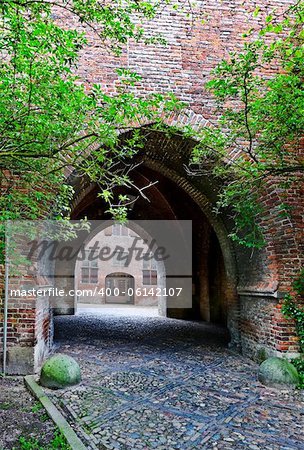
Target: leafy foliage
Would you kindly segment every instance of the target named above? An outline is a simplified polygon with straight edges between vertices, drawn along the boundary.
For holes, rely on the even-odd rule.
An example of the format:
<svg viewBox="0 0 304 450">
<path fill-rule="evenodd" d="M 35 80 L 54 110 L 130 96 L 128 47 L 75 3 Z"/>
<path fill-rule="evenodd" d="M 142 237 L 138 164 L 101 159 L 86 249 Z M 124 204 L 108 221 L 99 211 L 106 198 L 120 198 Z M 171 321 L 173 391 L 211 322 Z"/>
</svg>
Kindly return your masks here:
<svg viewBox="0 0 304 450">
<path fill-rule="evenodd" d="M 64 436 L 58 431 L 56 431 L 53 438 L 47 446 L 41 445 L 38 440 L 34 438 L 28 439 L 25 438 L 21 436 L 19 439 L 20 446 L 21 450 L 55 450 L 53 449 L 62 450 L 69 450 L 70 448 Z"/>
<path fill-rule="evenodd" d="M 136 132 L 132 138 L 120 145 L 117 130 L 127 129 L 141 118 L 160 124 L 160 112 L 164 115 L 181 106 L 173 96 L 153 94 L 139 97 L 132 93 L 132 84 L 141 80 L 137 75 L 123 69 L 118 70 L 122 81 L 116 94 L 111 96 L 103 92 L 98 84 L 88 91 L 74 74 L 80 50 L 86 47 L 86 35 L 76 29 L 67 30 L 55 21 L 53 12 L 63 11 L 75 17 L 79 22 L 94 30 L 102 41 L 103 45 L 116 53 L 120 52 L 128 38 L 140 39 L 145 35 L 138 18 L 153 18 L 158 8 L 152 1 L 130 0 L 112 3 L 93 0 L 77 0 L 57 2 L 32 0 L 3 0 L 0 9 L 0 183 L 1 188 L 0 207 L 0 221 L 25 218 L 30 220 L 47 216 L 61 220 L 68 218 L 70 201 L 74 192 L 65 179 L 72 170 L 79 175 L 99 184 L 101 195 L 108 204 L 109 209 L 116 218 L 124 219 L 129 202 L 128 196 L 114 198 L 114 187 L 121 185 L 130 187 L 129 173 L 132 167 L 127 163 L 142 145 L 140 135 Z M 133 20 L 132 14 L 137 14 L 137 21 Z"/>
<path fill-rule="evenodd" d="M 299 386 L 300 389 L 304 389 L 304 358 L 302 357 L 298 357 L 300 358 L 295 358 L 291 361 L 298 371 L 300 379 Z"/>
<path fill-rule="evenodd" d="M 304 353 L 304 309 L 303 304 L 299 306 L 299 300 L 304 298 L 304 267 L 298 276 L 295 280 L 293 284 L 293 288 L 295 292 L 295 295 L 288 293 L 285 297 L 284 303 L 282 309 L 282 313 L 288 318 L 294 319 L 295 321 L 297 336 L 298 334 L 301 352 Z"/>
<path fill-rule="evenodd" d="M 304 72 L 304 1 L 297 2 L 280 16 L 267 16 L 264 28 L 257 34 L 252 29 L 247 33 L 243 51 L 230 54 L 230 58 L 221 62 L 214 71 L 213 79 L 206 86 L 214 95 L 217 102 L 217 112 L 221 119 L 213 127 L 207 128 L 196 134 L 199 143 L 194 150 L 191 163 L 200 165 L 202 169 L 193 171 L 196 175 L 200 175 L 207 163 L 208 172 L 218 179 L 221 186 L 217 207 L 221 209 L 230 208 L 235 225 L 231 238 L 248 247 L 261 247 L 264 243 L 261 219 L 266 213 L 260 200 L 269 186 L 276 188 L 282 199 L 280 214 L 288 214 L 288 202 L 284 202 L 290 185 L 303 170 L 304 94 L 303 86 Z M 259 10 L 255 10 L 255 15 L 259 15 Z"/>
<path fill-rule="evenodd" d="M 115 186 L 137 189 L 128 177 L 132 168 L 132 157 L 144 145 L 142 136 L 135 132 L 132 138 L 121 143 L 116 132 L 134 126 L 143 116 L 161 130 L 160 112 L 164 115 L 183 106 L 171 95 L 135 96 L 132 87 L 141 81 L 140 76 L 124 69 L 117 69 L 121 80 L 116 95 L 109 96 L 98 84 L 88 91 L 74 75 L 79 53 L 86 45 L 86 35 L 76 29 L 65 30 L 54 18 L 61 11 L 74 16 L 80 24 L 91 29 L 99 36 L 104 48 L 119 54 L 129 38 L 146 41 L 142 20 L 153 19 L 161 5 L 167 5 L 170 1 L 119 0 L 114 3 L 95 0 L 48 1 L 32 0 L 2 0 L 0 11 L 0 168 L 1 174 L 0 221 L 25 218 L 34 219 L 46 215 L 62 220 L 68 217 L 73 190 L 65 178 L 73 169 L 77 174 L 97 183 L 102 197 L 115 219 L 124 220 L 132 200 L 126 195 L 115 196 Z M 250 29 L 242 52 L 229 55 L 231 59 L 220 62 L 207 86 L 214 94 L 221 117 L 213 128 L 206 128 L 198 132 L 183 128 L 184 135 L 194 137 L 199 142 L 193 153 L 192 163 L 198 164 L 218 179 L 220 188 L 217 209 L 230 209 L 235 225 L 231 238 L 248 247 L 261 247 L 264 242 L 260 220 L 266 214 L 260 201 L 267 185 L 276 183 L 283 197 L 297 173 L 303 170 L 303 157 L 300 152 L 304 125 L 303 105 L 304 96 L 302 86 L 304 73 L 303 42 L 303 1 L 300 0 L 280 17 L 268 16 L 264 27 L 256 37 Z M 288 205 L 282 201 L 280 214 L 288 214 Z M 258 8 L 253 15 L 261 14 Z M 145 195 L 140 189 L 137 195 Z"/>
</svg>

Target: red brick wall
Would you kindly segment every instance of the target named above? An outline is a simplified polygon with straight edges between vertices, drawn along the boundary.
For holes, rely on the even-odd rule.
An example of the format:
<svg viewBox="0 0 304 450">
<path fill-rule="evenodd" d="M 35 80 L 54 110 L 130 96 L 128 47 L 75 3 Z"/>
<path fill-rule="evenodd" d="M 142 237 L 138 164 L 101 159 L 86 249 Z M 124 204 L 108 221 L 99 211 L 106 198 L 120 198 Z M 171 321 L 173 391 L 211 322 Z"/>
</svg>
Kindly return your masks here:
<svg viewBox="0 0 304 450">
<path fill-rule="evenodd" d="M 116 67 L 125 66 L 139 73 L 144 81 L 136 87 L 138 92 L 163 92 L 172 91 L 182 100 L 189 103 L 189 109 L 198 115 L 189 117 L 189 123 L 204 118 L 211 123 L 217 119 L 214 110 L 214 102 L 211 95 L 203 88 L 212 70 L 223 57 L 227 57 L 230 51 L 241 49 L 243 45 L 242 34 L 252 27 L 259 29 L 263 22 L 263 18 L 274 6 L 279 10 L 293 4 L 291 0 L 270 2 L 260 1 L 255 2 L 239 0 L 227 1 L 204 0 L 195 2 L 193 22 L 182 13 L 167 8 L 155 19 L 146 25 L 150 36 L 162 32 L 168 43 L 166 47 L 155 45 L 146 45 L 129 42 L 120 58 L 114 57 L 105 51 L 94 34 L 89 32 L 89 48 L 85 49 L 81 58 L 78 73 L 88 88 L 94 83 L 100 83 L 107 92 L 114 92 L 117 85 Z M 278 192 L 271 187 L 264 200 L 269 215 L 264 224 L 267 230 L 267 245 L 264 250 L 253 255 L 241 249 L 236 249 L 240 288 L 249 290 L 247 297 L 241 297 L 241 311 L 240 324 L 247 353 L 254 354 L 254 347 L 264 346 L 274 351 L 295 350 L 294 337 L 291 333 L 290 344 L 286 339 L 286 331 L 291 332 L 290 323 L 285 321 L 276 307 L 278 300 L 272 294 L 288 289 L 293 275 L 299 271 L 301 252 L 300 243 L 303 227 L 301 212 L 304 208 L 299 205 L 301 197 L 299 182 L 292 188 L 290 201 L 296 207 L 290 218 L 282 218 L 277 209 L 281 202 Z M 253 18 L 252 13 L 258 5 L 263 13 L 257 18 Z M 67 15 L 63 20 L 66 26 L 76 26 Z M 250 293 L 258 294 L 250 297 Z"/>
<path fill-rule="evenodd" d="M 89 44 L 80 58 L 80 66 L 77 72 L 88 88 L 94 83 L 100 83 L 107 92 L 114 92 L 117 85 L 116 67 L 126 66 L 142 75 L 144 84 L 136 87 L 139 92 L 160 92 L 173 91 L 179 98 L 189 103 L 190 110 L 211 122 L 216 120 L 213 99 L 204 88 L 204 84 L 210 77 L 210 72 L 217 64 L 221 58 L 228 56 L 229 51 L 240 49 L 243 44 L 242 33 L 252 27 L 259 28 L 262 22 L 262 15 L 254 19 L 252 13 L 258 5 L 264 14 L 274 7 L 280 9 L 292 4 L 291 0 L 256 1 L 242 0 L 206 0 L 195 2 L 193 23 L 183 14 L 168 8 L 163 11 L 161 15 L 147 25 L 148 34 L 154 35 L 161 30 L 168 42 L 168 46 L 135 44 L 129 41 L 121 57 L 115 57 L 106 51 L 91 31 L 87 32 Z M 264 223 L 267 230 L 267 247 L 261 252 L 255 252 L 253 256 L 240 249 L 236 249 L 240 290 L 248 291 L 240 300 L 240 322 L 245 352 L 254 355 L 254 349 L 264 347 L 270 351 L 296 351 L 297 347 L 293 331 L 292 322 L 283 319 L 280 310 L 280 300 L 273 296 L 273 292 L 288 290 L 293 276 L 298 272 L 303 260 L 303 185 L 299 179 L 290 189 L 288 201 L 294 208 L 289 218 L 282 217 L 279 213 L 278 208 L 282 200 L 279 192 L 271 186 L 264 200 L 269 214 Z M 10 309 L 8 338 L 12 344 L 35 345 L 35 339 L 45 338 L 48 321 L 46 309 L 35 318 L 31 302 L 27 302 L 21 307 Z M 57 13 L 57 19 L 67 27 L 78 25 L 75 20 Z"/>
</svg>

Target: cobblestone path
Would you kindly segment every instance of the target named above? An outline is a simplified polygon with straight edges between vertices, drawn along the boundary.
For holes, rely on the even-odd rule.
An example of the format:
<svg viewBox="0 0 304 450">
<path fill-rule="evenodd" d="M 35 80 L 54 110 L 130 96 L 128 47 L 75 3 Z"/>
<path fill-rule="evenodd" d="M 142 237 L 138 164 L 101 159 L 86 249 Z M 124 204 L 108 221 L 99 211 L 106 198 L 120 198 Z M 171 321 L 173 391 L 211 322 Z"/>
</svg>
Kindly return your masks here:
<svg viewBox="0 0 304 450">
<path fill-rule="evenodd" d="M 89 449 L 156 449 L 160 450 L 187 449 L 259 449 L 263 450 L 290 449 L 304 449 L 304 413 L 303 394 L 278 391 L 266 388 L 257 381 L 257 364 L 227 350 L 225 331 L 204 324 L 159 318 L 89 316 L 57 317 L 55 327 L 55 334 L 57 338 L 57 352 L 63 352 L 76 358 L 81 365 L 83 377 L 81 385 L 62 391 L 47 391 L 77 432 Z"/>
</svg>

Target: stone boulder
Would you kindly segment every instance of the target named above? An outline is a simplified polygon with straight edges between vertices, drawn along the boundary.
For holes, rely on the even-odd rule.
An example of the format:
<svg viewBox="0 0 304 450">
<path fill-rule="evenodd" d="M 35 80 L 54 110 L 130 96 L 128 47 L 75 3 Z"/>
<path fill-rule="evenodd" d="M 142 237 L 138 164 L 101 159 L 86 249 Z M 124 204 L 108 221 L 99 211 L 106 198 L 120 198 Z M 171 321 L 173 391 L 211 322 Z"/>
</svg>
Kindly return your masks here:
<svg viewBox="0 0 304 450">
<path fill-rule="evenodd" d="M 270 357 L 263 362 L 260 366 L 258 376 L 259 381 L 264 384 L 268 386 L 275 387 L 296 387 L 299 382 L 299 376 L 297 370 L 290 362 L 285 359 L 277 357 Z"/>
<path fill-rule="evenodd" d="M 53 389 L 59 389 L 78 384 L 81 380 L 81 375 L 80 368 L 77 362 L 71 357 L 64 354 L 56 354 L 47 360 L 43 365 L 41 370 L 40 379 L 40 384 L 45 387 Z"/>
</svg>

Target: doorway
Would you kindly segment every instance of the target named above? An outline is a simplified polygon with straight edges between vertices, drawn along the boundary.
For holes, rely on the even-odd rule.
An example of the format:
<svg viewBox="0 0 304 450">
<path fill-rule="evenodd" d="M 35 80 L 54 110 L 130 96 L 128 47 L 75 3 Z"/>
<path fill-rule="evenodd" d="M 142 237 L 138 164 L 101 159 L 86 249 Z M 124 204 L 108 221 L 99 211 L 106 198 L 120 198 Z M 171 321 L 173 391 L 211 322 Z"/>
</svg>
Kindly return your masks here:
<svg viewBox="0 0 304 450">
<path fill-rule="evenodd" d="M 123 273 L 112 273 L 107 275 L 105 281 L 105 304 L 134 304 L 134 277 L 129 274 Z"/>
</svg>

